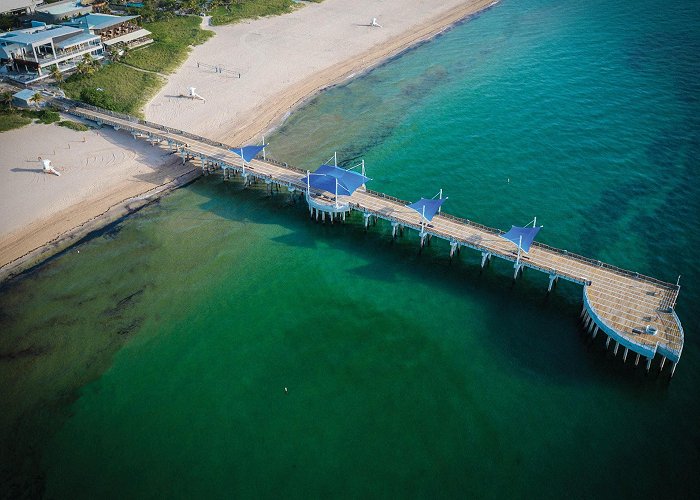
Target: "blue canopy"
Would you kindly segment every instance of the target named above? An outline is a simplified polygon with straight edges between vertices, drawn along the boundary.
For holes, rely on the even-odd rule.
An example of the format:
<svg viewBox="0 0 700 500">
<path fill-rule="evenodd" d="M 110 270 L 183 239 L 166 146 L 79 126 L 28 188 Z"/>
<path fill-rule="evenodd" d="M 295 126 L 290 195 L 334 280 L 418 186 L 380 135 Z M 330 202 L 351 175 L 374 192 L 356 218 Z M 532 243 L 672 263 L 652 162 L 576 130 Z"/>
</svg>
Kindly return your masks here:
<svg viewBox="0 0 700 500">
<path fill-rule="evenodd" d="M 230 149 L 230 151 L 242 157 L 245 162 L 249 162 L 256 157 L 259 152 L 264 149 L 266 145 L 256 146 L 246 146 L 239 148 L 234 148 Z"/>
<path fill-rule="evenodd" d="M 359 173 L 344 169 L 336 166 L 326 165 L 322 165 L 314 172 L 310 173 L 308 181 L 310 187 L 330 192 L 335 194 L 336 190 L 336 182 L 338 195 L 350 195 L 358 188 L 371 179 Z M 306 183 L 308 178 L 304 176 L 301 180 Z"/>
<path fill-rule="evenodd" d="M 423 216 L 430 222 L 438 211 L 440 207 L 446 199 L 429 199 L 421 198 L 420 200 L 406 206 L 416 211 Z"/>
<path fill-rule="evenodd" d="M 541 228 L 541 226 L 533 227 L 524 227 L 512 226 L 510 230 L 500 236 L 518 245 L 523 251 L 528 252 L 531 246 L 533 241 Z"/>
</svg>

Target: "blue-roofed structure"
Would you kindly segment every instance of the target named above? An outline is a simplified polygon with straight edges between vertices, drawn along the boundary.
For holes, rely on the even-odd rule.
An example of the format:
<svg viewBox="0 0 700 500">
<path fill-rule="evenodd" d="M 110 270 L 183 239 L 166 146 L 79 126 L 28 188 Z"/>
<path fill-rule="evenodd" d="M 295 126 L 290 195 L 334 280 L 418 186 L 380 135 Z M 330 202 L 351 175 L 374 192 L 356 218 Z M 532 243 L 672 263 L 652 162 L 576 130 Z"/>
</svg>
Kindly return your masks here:
<svg viewBox="0 0 700 500">
<path fill-rule="evenodd" d="M 0 41 L 26 45 L 41 45 L 46 43 L 50 43 L 52 39 L 62 39 L 66 37 L 76 36 L 84 31 L 76 27 L 52 25 L 41 24 L 31 28 L 12 31 L 0 35 Z"/>
<path fill-rule="evenodd" d="M 81 44 L 92 42 L 98 42 L 99 37 L 88 32 L 83 32 L 69 38 L 54 42 L 54 46 L 59 49 L 66 49 L 74 47 Z"/>
<path fill-rule="evenodd" d="M 67 0 L 64 1 L 41 5 L 35 9 L 34 18 L 47 23 L 55 23 L 78 16 L 92 12 L 92 5 L 83 5 L 80 0 Z"/>
<path fill-rule="evenodd" d="M 304 182 L 311 188 L 322 190 L 338 195 L 343 195 L 348 196 L 371 179 L 362 174 L 336 166 L 323 164 L 315 172 L 311 172 L 305 177 L 301 179 Z"/>
<path fill-rule="evenodd" d="M 514 243 L 520 249 L 526 252 L 529 252 L 531 246 L 536 236 L 541 228 L 541 226 L 529 227 L 512 226 L 508 232 L 500 235 L 501 237 Z"/>
<path fill-rule="evenodd" d="M 252 161 L 259 153 L 265 149 L 266 145 L 250 145 L 237 148 L 231 148 L 230 151 L 241 157 L 246 163 Z"/>
<path fill-rule="evenodd" d="M 13 95 L 13 103 L 15 106 L 28 108 L 32 106 L 33 104 L 31 100 L 37 92 L 37 91 L 30 89 L 24 89 L 14 94 Z"/>
<path fill-rule="evenodd" d="M 151 32 L 138 25 L 137 21 L 140 16 L 136 15 L 126 16 L 120 16 L 108 14 L 96 13 L 91 13 L 76 18 L 63 24 L 80 28 L 95 35 L 99 35 L 103 43 L 108 47 L 117 46 L 126 46 L 132 48 L 153 42 Z"/>
<path fill-rule="evenodd" d="M 272 189 L 273 185 L 287 187 L 290 193 L 306 193 L 311 218 L 335 221 L 343 220 L 353 211 L 361 213 L 366 229 L 371 221 L 383 220 L 391 224 L 394 236 L 396 227 L 417 230 L 422 243 L 434 236 L 450 243 L 450 256 L 461 247 L 472 249 L 482 254 L 482 268 L 493 256 L 515 264 L 514 279 L 524 267 L 549 275 L 548 292 L 560 278 L 583 286 L 583 306 L 580 316 L 593 339 L 600 331 L 607 337 L 606 348 L 614 341 L 613 354 L 623 348 L 622 360 L 626 360 L 628 354 L 636 355 L 635 367 L 644 356 L 648 371 L 654 359 L 659 359 L 661 371 L 666 361 L 672 363 L 671 376 L 680 358 L 684 342 L 683 329 L 675 310 L 680 283 L 668 283 L 548 245 L 534 245 L 533 241 L 539 230 L 535 221 L 528 227 L 513 228 L 506 234 L 507 242 L 501 237 L 502 231 L 446 214 L 440 217 L 434 217 L 431 224 L 418 223 L 415 208 L 408 208 L 409 203 L 385 194 L 360 189 L 338 202 L 324 192 L 309 189 L 312 176 L 307 170 L 305 178 L 302 170 L 276 162 L 256 161 L 254 167 L 246 168 L 227 148 L 215 142 L 163 126 L 142 121 L 134 118 L 76 106 L 71 113 L 98 123 L 131 132 L 136 137 L 144 137 L 150 141 L 165 142 L 179 150 L 184 162 L 189 158 L 200 158 L 203 173 L 222 167 L 225 180 L 231 171 L 241 173 L 245 183 L 251 178 L 261 180 Z M 327 166 L 317 171 L 338 186 L 340 180 L 331 173 L 346 175 L 335 167 Z M 512 248 L 517 236 L 517 259 Z M 523 248 L 530 250 L 527 256 L 520 256 Z"/>
<path fill-rule="evenodd" d="M 90 13 L 83 16 L 77 17 L 70 22 L 71 25 L 76 25 L 91 31 L 96 30 L 103 30 L 121 25 L 137 19 L 140 16 L 120 16 L 108 14 L 94 13 Z"/>
<path fill-rule="evenodd" d="M 3 68 L 3 73 L 9 78 L 24 84 L 32 83 L 50 76 L 53 70 L 57 68 L 61 73 L 72 71 L 87 53 L 93 59 L 99 60 L 103 58 L 104 49 L 100 37 L 86 32 L 78 27 L 70 26 L 49 25 L 42 23 L 34 22 L 32 27 L 0 34 L 0 64 Z"/>
<path fill-rule="evenodd" d="M 406 206 L 412 209 L 419 213 L 425 221 L 431 221 L 435 215 L 439 212 L 441 206 L 447 198 L 443 198 L 431 199 L 421 198 L 419 201 L 412 203 Z"/>
</svg>

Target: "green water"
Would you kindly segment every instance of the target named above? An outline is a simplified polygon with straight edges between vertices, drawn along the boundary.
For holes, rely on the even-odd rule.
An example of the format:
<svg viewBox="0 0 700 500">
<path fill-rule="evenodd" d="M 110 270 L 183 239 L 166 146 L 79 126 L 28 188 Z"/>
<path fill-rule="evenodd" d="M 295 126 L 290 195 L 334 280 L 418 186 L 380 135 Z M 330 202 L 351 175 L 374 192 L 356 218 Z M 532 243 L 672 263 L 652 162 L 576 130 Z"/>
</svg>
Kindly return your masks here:
<svg viewBox="0 0 700 500">
<path fill-rule="evenodd" d="M 50 498 L 427 497 L 689 497 L 700 488 L 698 283 L 700 272 L 692 251 L 699 243 L 700 184 L 696 176 L 700 145 L 698 63 L 700 51 L 699 2 L 507 1 L 358 79 L 324 93 L 287 121 L 271 140 L 270 155 L 311 170 L 336 150 L 348 166 L 364 157 L 373 188 L 410 200 L 446 189 L 446 211 L 503 229 L 539 217 L 542 241 L 670 281 L 683 274 L 677 310 L 687 333 L 685 348 L 673 381 L 612 358 L 601 341 L 588 343 L 577 322 L 582 290 L 564 282 L 547 298 L 547 276 L 529 271 L 513 285 L 511 265 L 499 261 L 480 273 L 480 255 L 466 251 L 450 265 L 448 244 L 436 241 L 419 256 L 415 232 L 392 243 L 389 226 L 381 222 L 366 233 L 357 214 L 344 226 L 311 223 L 303 202 L 208 176 L 49 261 L 0 292 L 0 487 L 7 496 L 46 496 Z"/>
</svg>

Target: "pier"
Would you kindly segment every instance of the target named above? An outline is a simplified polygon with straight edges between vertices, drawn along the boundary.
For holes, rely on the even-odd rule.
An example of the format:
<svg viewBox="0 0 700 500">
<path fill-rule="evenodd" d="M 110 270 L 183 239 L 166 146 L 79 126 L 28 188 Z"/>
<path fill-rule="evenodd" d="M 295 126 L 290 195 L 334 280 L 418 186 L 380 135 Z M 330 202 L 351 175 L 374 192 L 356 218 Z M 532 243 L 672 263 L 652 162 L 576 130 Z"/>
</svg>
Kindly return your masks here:
<svg viewBox="0 0 700 500">
<path fill-rule="evenodd" d="M 534 242 L 527 253 L 520 252 L 520 248 L 502 237 L 503 231 L 444 213 L 438 213 L 428 221 L 406 201 L 361 187 L 347 196 L 335 196 L 327 191 L 312 188 L 304 178 L 309 176 L 309 172 L 264 157 L 245 159 L 243 150 L 236 154 L 231 146 L 175 129 L 81 104 L 61 102 L 67 112 L 98 124 L 125 131 L 152 144 L 165 145 L 181 156 L 183 162 L 192 160 L 206 174 L 221 170 L 225 179 L 240 175 L 244 183 L 257 181 L 304 196 L 308 204 L 310 216 L 318 220 L 343 221 L 351 211 L 362 213 L 365 228 L 380 219 L 390 222 L 394 238 L 408 229 L 417 231 L 421 248 L 433 238 L 445 239 L 450 244 L 450 257 L 466 248 L 480 253 L 482 267 L 487 266 L 494 257 L 513 262 L 513 279 L 517 279 L 526 268 L 537 270 L 549 276 L 547 292 L 551 292 L 558 280 L 563 279 L 581 285 L 583 289 L 583 304 L 580 315 L 584 330 L 594 339 L 599 335 L 605 336 L 605 346 L 626 363 L 630 353 L 636 367 L 642 359 L 648 373 L 656 358 L 661 372 L 668 363 L 671 378 L 681 357 L 684 338 L 681 323 L 675 311 L 680 285 L 665 282 L 540 243 Z"/>
</svg>

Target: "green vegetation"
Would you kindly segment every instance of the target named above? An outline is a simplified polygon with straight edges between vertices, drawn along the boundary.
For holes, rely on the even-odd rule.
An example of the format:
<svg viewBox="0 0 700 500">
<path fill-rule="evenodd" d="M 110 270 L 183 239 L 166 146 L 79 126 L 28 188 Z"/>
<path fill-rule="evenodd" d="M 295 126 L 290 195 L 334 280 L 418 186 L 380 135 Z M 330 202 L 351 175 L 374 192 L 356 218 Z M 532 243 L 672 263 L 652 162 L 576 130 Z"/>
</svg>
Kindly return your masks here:
<svg viewBox="0 0 700 500">
<path fill-rule="evenodd" d="M 14 112 L 10 111 L 0 111 L 0 132 L 2 132 L 22 127 L 32 122 L 32 120 L 23 116 L 19 113 Z"/>
<path fill-rule="evenodd" d="M 27 101 L 30 102 L 37 109 L 39 108 L 44 99 L 43 95 L 39 92 L 35 92 L 34 95 Z"/>
<path fill-rule="evenodd" d="M 101 68 L 101 64 L 99 60 L 95 59 L 89 54 L 84 54 L 82 59 L 78 62 L 76 72 L 80 75 L 89 75 L 94 73 Z"/>
<path fill-rule="evenodd" d="M 59 121 L 57 125 L 61 126 L 77 131 L 86 131 L 90 128 L 89 127 L 81 123 L 76 122 L 68 120 L 61 120 L 63 121 Z"/>
<path fill-rule="evenodd" d="M 14 29 L 20 27 L 20 17 L 18 16 L 4 15 L 0 15 L 0 32 L 9 31 L 10 29 Z"/>
<path fill-rule="evenodd" d="M 154 44 L 128 52 L 123 59 L 124 64 L 116 63 L 108 64 L 97 70 L 88 61 L 82 62 L 79 71 L 60 84 L 68 97 L 110 110 L 139 115 L 142 107 L 151 96 L 155 94 L 162 84 L 162 78 L 150 72 L 171 72 L 184 61 L 191 45 L 202 43 L 214 33 L 200 29 L 201 18 L 191 16 L 169 18 L 145 24 L 145 28 L 154 34 Z"/>
<path fill-rule="evenodd" d="M 289 12 L 294 9 L 295 3 L 291 0 L 234 0 L 230 1 L 217 1 L 213 2 L 214 7 L 210 11 L 212 25 L 220 25 L 238 22 L 244 19 L 255 18 L 265 16 L 281 14 Z"/>
<path fill-rule="evenodd" d="M 60 116 L 58 112 L 48 109 L 44 109 L 36 111 L 30 110 L 25 110 L 21 111 L 22 115 L 31 119 L 36 119 L 38 123 L 49 124 L 54 123 L 60 121 Z"/>
<path fill-rule="evenodd" d="M 10 100 L 9 106 L 3 95 L 2 103 L 0 103 L 0 132 L 20 128 L 31 123 L 35 120 L 40 123 L 49 124 L 60 121 L 60 117 L 59 113 L 50 109 L 34 110 L 20 110 L 12 107 Z"/>
<path fill-rule="evenodd" d="M 201 29 L 201 18 L 194 16 L 184 16 L 166 19 L 144 24 L 144 28 L 148 29 L 153 35 L 154 43 L 144 47 L 129 51 L 123 60 L 126 64 L 149 71 L 164 73 L 172 72 L 186 59 L 190 46 L 203 43 L 213 36 L 213 32 Z"/>
<path fill-rule="evenodd" d="M 163 81 L 157 73 L 170 73 L 182 64 L 187 56 L 191 46 L 201 44 L 213 36 L 213 32 L 201 29 L 201 18 L 195 15 L 175 15 L 185 13 L 198 14 L 207 8 L 215 25 L 231 23 L 246 19 L 289 12 L 296 4 L 290 0 L 144 0 L 144 7 L 132 11 L 144 21 L 143 27 L 152 32 L 154 40 L 153 44 L 126 52 L 123 56 L 111 55 L 114 62 L 98 69 L 89 60 L 81 61 L 77 73 L 59 83 L 68 97 L 110 110 L 137 115 L 141 115 L 141 108 L 161 86 Z"/>
<path fill-rule="evenodd" d="M 156 75 L 139 71 L 116 63 L 105 66 L 91 74 L 75 74 L 66 79 L 61 85 L 67 96 L 74 99 L 79 99 L 90 104 L 115 111 L 133 114 L 139 114 L 141 108 L 145 103 L 161 86 L 161 78 Z"/>
<path fill-rule="evenodd" d="M 239 20 L 269 15 L 280 14 L 290 11 L 296 3 L 291 0 L 141 0 L 143 7 L 126 9 L 132 14 L 139 14 L 143 20 L 148 22 L 166 17 L 174 13 L 199 15 L 205 12 L 218 18 L 213 24 L 225 24 L 239 21 Z M 323 0 L 309 0 L 317 3 Z"/>
</svg>

